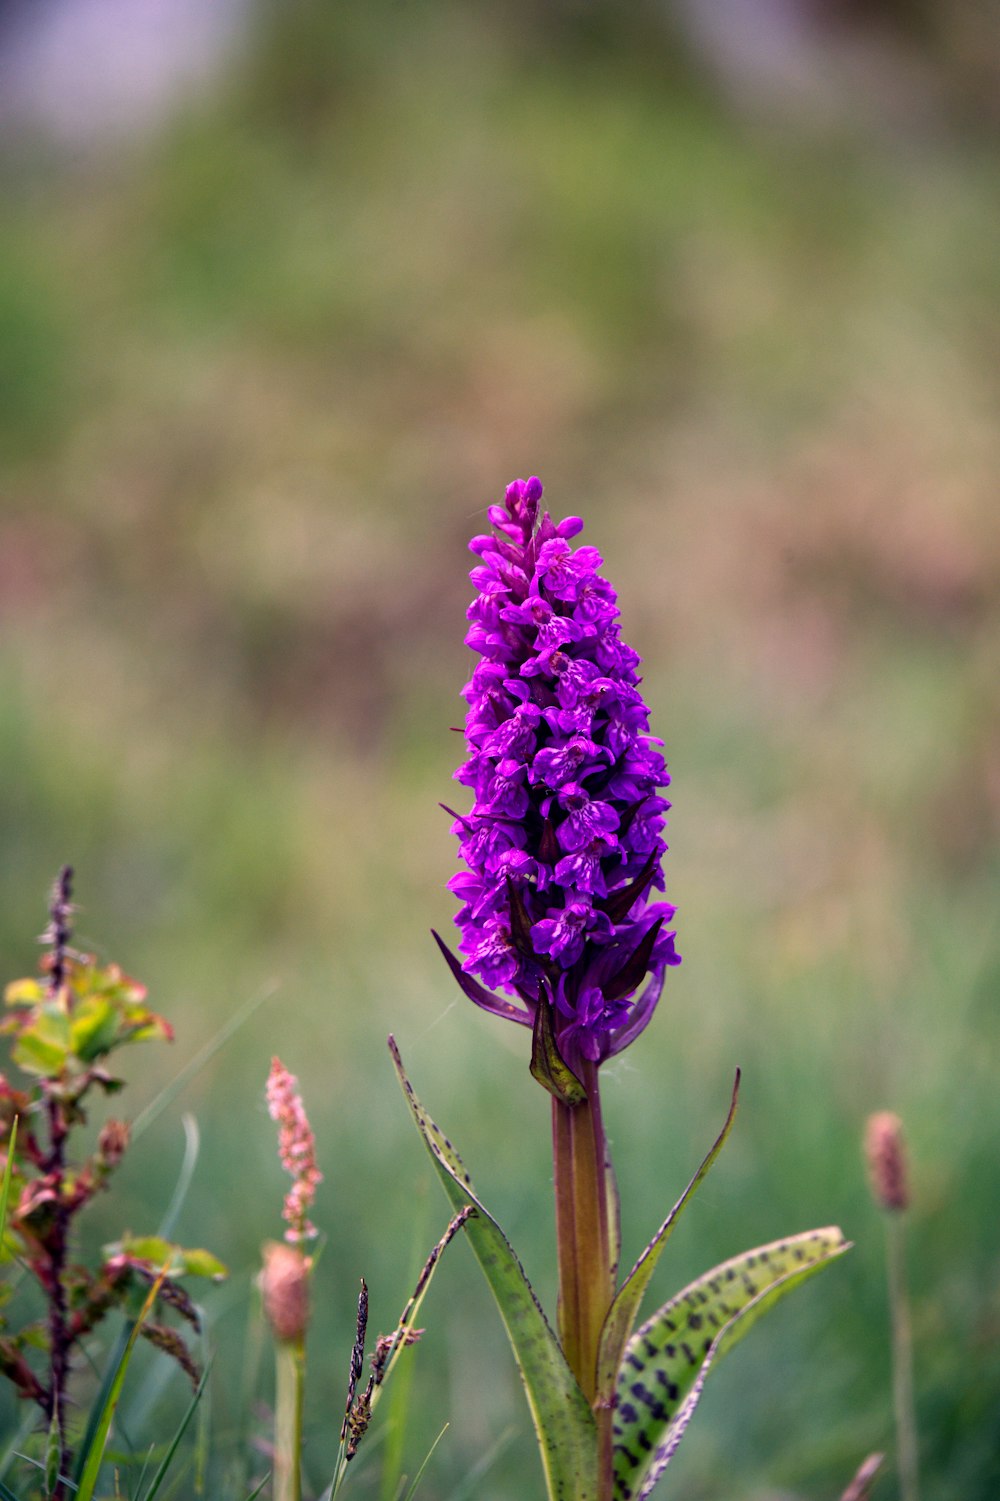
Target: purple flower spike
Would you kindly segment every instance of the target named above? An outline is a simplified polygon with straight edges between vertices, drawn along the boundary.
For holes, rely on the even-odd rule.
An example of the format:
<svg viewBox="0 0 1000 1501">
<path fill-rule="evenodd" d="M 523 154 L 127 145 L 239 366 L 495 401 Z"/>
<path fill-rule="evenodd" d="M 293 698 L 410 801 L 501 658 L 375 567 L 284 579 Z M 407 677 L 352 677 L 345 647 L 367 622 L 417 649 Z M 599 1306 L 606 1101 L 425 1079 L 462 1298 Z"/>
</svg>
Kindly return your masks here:
<svg viewBox="0 0 1000 1501">
<path fill-rule="evenodd" d="M 465 688 L 467 757 L 455 778 L 473 791 L 473 808 L 453 824 L 466 868 L 448 884 L 459 898 L 462 964 L 445 953 L 465 993 L 494 1012 L 521 1021 L 532 1019 L 540 1005 L 551 1008 L 552 1036 L 565 1063 L 574 1071 L 618 1052 L 642 1031 L 655 1009 L 667 966 L 678 963 L 669 903 L 649 901 L 651 890 L 662 887 L 663 828 L 669 803 L 658 793 L 670 780 L 639 689 L 638 656 L 620 637 L 616 592 L 600 572 L 602 558 L 593 546 L 570 546 L 583 527 L 575 516 L 556 524 L 539 506 L 543 485 L 535 477 L 508 485 L 503 504 L 488 508 L 495 534 L 473 538 L 475 599 L 469 609 L 466 642 L 482 659 Z M 484 991 L 472 976 L 519 999 L 518 1007 Z"/>
</svg>

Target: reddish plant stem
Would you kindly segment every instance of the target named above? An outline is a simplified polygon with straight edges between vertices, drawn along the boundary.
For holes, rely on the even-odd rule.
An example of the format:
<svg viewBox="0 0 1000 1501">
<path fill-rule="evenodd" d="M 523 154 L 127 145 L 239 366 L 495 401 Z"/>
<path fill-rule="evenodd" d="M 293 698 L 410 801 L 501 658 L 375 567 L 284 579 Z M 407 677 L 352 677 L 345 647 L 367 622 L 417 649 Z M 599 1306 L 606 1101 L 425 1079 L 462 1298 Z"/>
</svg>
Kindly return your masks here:
<svg viewBox="0 0 1000 1501">
<path fill-rule="evenodd" d="M 559 1285 L 559 1330 L 565 1356 L 588 1402 L 593 1402 L 596 1392 L 596 1371 L 600 1334 L 615 1291 L 607 1190 L 607 1153 L 600 1106 L 597 1065 L 586 1062 L 580 1071 L 587 1096 L 579 1105 L 568 1106 L 553 1098 L 553 1145 Z"/>
<path fill-rule="evenodd" d="M 66 1400 L 72 1339 L 69 1323 L 65 1276 L 71 1214 L 65 1192 L 66 1144 L 69 1127 L 62 1102 L 50 1093 L 46 1104 L 49 1129 L 49 1151 L 44 1166 L 51 1179 L 55 1197 L 53 1217 L 46 1239 L 48 1262 L 46 1270 L 46 1289 L 49 1306 L 50 1370 L 46 1409 L 50 1422 L 54 1419 L 57 1427 L 60 1458 L 59 1473 L 49 1501 L 62 1501 L 66 1493 L 62 1476 L 68 1472 L 70 1461 L 65 1424 Z M 50 924 L 42 938 L 51 945 L 51 964 L 49 976 L 49 997 L 68 1005 L 68 994 L 64 994 L 67 951 L 72 934 L 70 924 L 73 870 L 69 865 L 63 867 L 54 887 L 50 909 Z"/>
<path fill-rule="evenodd" d="M 49 1501 L 63 1501 L 65 1491 L 62 1476 L 68 1472 L 70 1460 L 65 1427 L 66 1395 L 70 1365 L 70 1349 L 72 1338 L 69 1327 L 67 1299 L 64 1278 L 68 1244 L 69 1216 L 64 1196 L 65 1142 L 68 1131 L 61 1103 L 50 1098 L 48 1102 L 48 1115 L 50 1131 L 50 1150 L 45 1169 L 51 1176 L 56 1197 L 53 1218 L 46 1240 L 48 1263 L 46 1278 L 49 1309 L 50 1375 L 45 1412 L 51 1421 L 54 1415 L 58 1430 L 60 1457 L 59 1476 Z"/>
</svg>

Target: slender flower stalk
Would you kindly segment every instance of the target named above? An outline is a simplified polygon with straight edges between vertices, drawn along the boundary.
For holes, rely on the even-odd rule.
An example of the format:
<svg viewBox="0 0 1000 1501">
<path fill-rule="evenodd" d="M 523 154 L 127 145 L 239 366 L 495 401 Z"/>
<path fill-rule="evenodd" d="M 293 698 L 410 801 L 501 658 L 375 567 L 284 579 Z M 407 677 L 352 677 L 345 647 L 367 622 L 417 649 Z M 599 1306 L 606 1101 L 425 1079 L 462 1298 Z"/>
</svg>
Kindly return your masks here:
<svg viewBox="0 0 1000 1501">
<path fill-rule="evenodd" d="M 297 1080 L 276 1056 L 272 1059 L 266 1092 L 268 1111 L 279 1127 L 279 1158 L 294 1180 L 284 1202 L 282 1213 L 286 1223 L 284 1242 L 265 1245 L 261 1286 L 265 1312 L 276 1343 L 275 1463 L 275 1501 L 301 1501 L 302 1484 L 301 1465 L 306 1357 L 305 1343 L 309 1317 L 309 1281 L 313 1262 L 303 1249 L 303 1243 L 318 1233 L 307 1217 L 322 1177 L 316 1163 L 314 1135 L 307 1119 Z"/>
<path fill-rule="evenodd" d="M 583 1068 L 586 1097 L 574 1106 L 552 1098 L 553 1149 L 559 1282 L 559 1330 L 564 1353 L 589 1402 L 595 1397 L 597 1356 L 601 1331 L 614 1294 L 616 1269 L 613 1258 L 609 1202 L 610 1166 L 602 1123 L 596 1065 L 589 1061 Z"/>
<path fill-rule="evenodd" d="M 494 533 L 475 537 L 469 546 L 480 562 L 470 575 L 479 593 L 468 610 L 467 644 L 482 657 L 465 689 L 468 758 L 454 775 L 474 796 L 471 812 L 454 817 L 464 868 L 448 884 L 459 900 L 460 960 L 437 939 L 463 992 L 485 1010 L 533 1029 L 531 1071 L 551 1093 L 562 1344 L 583 1392 L 594 1398 L 598 1338 L 614 1293 L 617 1236 L 615 1195 L 600 1107 L 598 1066 L 632 1042 L 649 1022 L 659 999 L 667 967 L 679 962 L 669 924 L 675 907 L 649 897 L 663 886 L 666 766 L 640 692 L 639 657 L 621 638 L 616 592 L 601 573 L 601 556 L 593 546 L 571 547 L 583 524 L 574 516 L 556 523 L 540 507 L 542 484 L 535 477 L 508 485 L 503 504 L 488 509 Z"/>
<path fill-rule="evenodd" d="M 301 1249 L 282 1243 L 270 1243 L 264 1247 L 264 1268 L 260 1279 L 265 1313 L 275 1339 L 275 1501 L 300 1501 L 302 1491 L 301 1460 L 303 1424 L 305 1368 L 305 1338 L 308 1319 L 308 1285 L 310 1262 Z"/>
<path fill-rule="evenodd" d="M 910 1194 L 900 1118 L 890 1112 L 880 1112 L 870 1117 L 866 1128 L 865 1148 L 872 1194 L 878 1206 L 885 1211 L 886 1227 L 887 1277 L 892 1340 L 893 1386 L 901 1501 L 919 1501 L 919 1458 L 913 1382 L 912 1335 L 906 1273 L 905 1212 L 909 1206 Z"/>
<path fill-rule="evenodd" d="M 69 1472 L 70 1460 L 65 1421 L 67 1384 L 69 1380 L 71 1335 L 65 1282 L 71 1217 L 65 1190 L 66 1148 L 69 1125 L 65 1106 L 57 1090 L 48 1090 L 46 1104 L 50 1149 L 43 1165 L 50 1188 L 52 1227 L 49 1239 L 49 1265 L 45 1281 L 49 1305 L 49 1349 L 50 1377 L 47 1403 L 53 1454 L 58 1456 L 52 1485 L 47 1487 L 51 1501 L 60 1501 L 65 1494 L 64 1476 Z M 48 999 L 68 1012 L 71 1006 L 70 991 L 65 982 L 71 930 L 73 869 L 68 864 L 62 868 L 53 888 L 49 912 L 50 921 L 39 941 L 48 945 Z"/>
</svg>

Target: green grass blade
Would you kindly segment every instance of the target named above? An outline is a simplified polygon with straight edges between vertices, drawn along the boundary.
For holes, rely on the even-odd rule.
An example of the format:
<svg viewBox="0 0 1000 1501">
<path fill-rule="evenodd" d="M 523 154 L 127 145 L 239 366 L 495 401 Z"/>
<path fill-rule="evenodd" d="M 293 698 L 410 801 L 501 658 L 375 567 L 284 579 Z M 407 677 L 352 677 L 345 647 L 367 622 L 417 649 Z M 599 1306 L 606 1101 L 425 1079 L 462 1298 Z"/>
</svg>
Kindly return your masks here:
<svg viewBox="0 0 1000 1501">
<path fill-rule="evenodd" d="M 78 1448 L 73 1471 L 73 1482 L 79 1484 L 86 1457 L 91 1451 L 97 1428 L 107 1403 L 110 1391 L 128 1344 L 130 1335 L 130 1326 L 126 1323 L 122 1328 L 112 1348 L 105 1372 L 89 1414 L 82 1442 Z"/>
<path fill-rule="evenodd" d="M 412 1483 L 406 1493 L 404 1501 L 413 1501 L 420 1483 L 435 1450 L 449 1427 L 447 1422 L 433 1442 L 428 1452 L 416 1473 Z"/>
<path fill-rule="evenodd" d="M 246 1496 L 246 1501 L 257 1501 L 257 1499 L 262 1493 L 271 1476 L 269 1472 L 253 1490 Z"/>
<path fill-rule="evenodd" d="M 185 1149 L 177 1181 L 170 1202 L 157 1230 L 157 1235 L 165 1239 L 170 1239 L 178 1216 L 185 1201 L 192 1181 L 200 1150 L 200 1134 L 196 1118 L 191 1114 L 186 1112 L 182 1117 L 182 1125 L 185 1137 Z"/>
<path fill-rule="evenodd" d="M 151 1311 L 166 1273 L 162 1271 L 149 1291 L 139 1316 L 132 1325 L 100 1406 L 88 1443 L 81 1450 L 81 1464 L 75 1501 L 92 1501 L 97 1483 L 114 1416 L 119 1402 L 127 1370 L 143 1323 Z"/>
<path fill-rule="evenodd" d="M 1 1479 L 0 1481 L 0 1501 L 20 1501 L 20 1498 L 17 1497 Z"/>
<path fill-rule="evenodd" d="M 617 1501 L 645 1501 L 675 1452 L 699 1400 L 710 1367 L 748 1332 L 755 1322 L 788 1292 L 850 1248 L 837 1227 L 800 1234 L 741 1255 L 701 1276 L 661 1308 L 629 1340 L 617 1382 L 614 1433 L 614 1495 Z"/>
<path fill-rule="evenodd" d="M 237 1011 L 138 1115 L 132 1125 L 131 1136 L 133 1142 L 146 1130 L 258 1009 L 275 994 L 279 987 L 276 981 L 248 1000 Z"/>
<path fill-rule="evenodd" d="M 493 1468 L 516 1436 L 516 1429 L 512 1426 L 504 1430 L 490 1447 L 461 1479 L 445 1501 L 469 1501 L 479 1495 L 481 1483 Z"/>
<path fill-rule="evenodd" d="M 642 1299 L 660 1256 L 680 1216 L 707 1175 L 722 1149 L 734 1121 L 738 1098 L 741 1072 L 737 1070 L 728 1114 L 721 1131 L 695 1174 L 653 1238 L 638 1259 L 616 1295 L 604 1324 L 598 1358 L 597 1392 L 609 1397 L 613 1391 L 626 1344 L 631 1334 Z"/>
<path fill-rule="evenodd" d="M 209 1374 L 209 1367 L 206 1367 L 190 1402 L 142 1501 L 153 1501 L 166 1477 L 182 1438 L 193 1417 L 204 1392 Z"/>
<path fill-rule="evenodd" d="M 408 1105 L 449 1200 L 456 1211 L 470 1204 L 477 1210 L 464 1229 L 498 1305 L 521 1374 L 538 1440 L 550 1501 L 592 1501 L 596 1494 L 596 1430 L 592 1413 L 568 1365 L 557 1340 L 508 1240 L 476 1196 L 470 1179 L 456 1151 L 423 1109 L 407 1078 L 393 1038 L 388 1043 Z"/>
<path fill-rule="evenodd" d="M 12 1121 L 7 1148 L 7 1152 L 2 1184 L 0 1188 L 0 1242 L 2 1242 L 6 1227 L 6 1219 L 15 1153 L 19 1118 L 16 1114 Z"/>
<path fill-rule="evenodd" d="M 38 1419 L 33 1407 L 24 1416 L 17 1430 L 10 1438 L 0 1458 L 0 1484 L 15 1459 L 20 1458 L 20 1452 L 30 1435 L 37 1427 Z M 2 1493 L 0 1491 L 0 1501 L 5 1501 Z"/>
<path fill-rule="evenodd" d="M 385 1451 L 379 1479 L 379 1501 L 394 1501 L 400 1490 L 407 1425 L 416 1361 L 410 1360 L 403 1363 L 385 1400 L 388 1410 L 383 1417 L 385 1436 Z M 411 1281 L 415 1281 L 421 1266 L 422 1248 L 427 1239 L 428 1200 L 422 1195 L 412 1227 L 414 1234 Z"/>
</svg>

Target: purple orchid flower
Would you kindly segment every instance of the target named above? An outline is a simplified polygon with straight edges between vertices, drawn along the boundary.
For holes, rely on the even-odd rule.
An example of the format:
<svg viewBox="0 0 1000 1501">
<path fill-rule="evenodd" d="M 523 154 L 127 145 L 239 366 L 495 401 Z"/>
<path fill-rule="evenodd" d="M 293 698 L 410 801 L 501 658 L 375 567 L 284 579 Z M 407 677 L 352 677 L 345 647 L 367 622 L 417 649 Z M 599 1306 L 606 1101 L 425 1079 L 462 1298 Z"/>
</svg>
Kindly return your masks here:
<svg viewBox="0 0 1000 1501">
<path fill-rule="evenodd" d="M 663 829 L 669 802 L 658 793 L 670 780 L 639 689 L 639 657 L 620 637 L 617 599 L 594 546 L 571 547 L 583 524 L 575 516 L 556 523 L 540 507 L 542 483 L 533 478 L 508 485 L 503 505 L 488 509 L 494 533 L 475 537 L 470 546 L 480 561 L 470 575 L 479 593 L 468 610 L 467 644 L 482 657 L 465 689 L 468 758 L 455 777 L 474 794 L 473 809 L 454 823 L 465 868 L 448 884 L 459 898 L 460 962 L 444 952 L 465 994 L 489 1011 L 532 1026 L 540 1005 L 550 1008 L 554 1044 L 570 1069 L 599 1063 L 633 1041 L 652 1017 L 667 967 L 680 962 L 668 924 L 675 908 L 649 899 L 652 888 L 662 888 Z M 480 982 L 518 998 L 519 1005 L 491 993 Z"/>
</svg>

